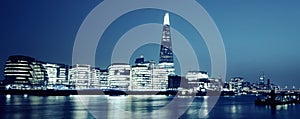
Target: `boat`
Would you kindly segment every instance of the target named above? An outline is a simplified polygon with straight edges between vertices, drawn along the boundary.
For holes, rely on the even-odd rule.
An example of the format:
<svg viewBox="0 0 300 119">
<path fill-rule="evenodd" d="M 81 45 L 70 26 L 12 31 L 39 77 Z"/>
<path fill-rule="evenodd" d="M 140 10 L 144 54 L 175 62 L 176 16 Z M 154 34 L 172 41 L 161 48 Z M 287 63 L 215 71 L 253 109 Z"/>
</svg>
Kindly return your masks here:
<svg viewBox="0 0 300 119">
<path fill-rule="evenodd" d="M 297 93 L 275 93 L 275 90 L 271 90 L 271 92 L 270 93 L 265 95 L 264 98 L 258 98 L 255 100 L 255 104 L 258 105 L 269 105 L 274 106 L 279 105 L 292 104 L 296 104 L 300 103 L 299 94 Z"/>
</svg>

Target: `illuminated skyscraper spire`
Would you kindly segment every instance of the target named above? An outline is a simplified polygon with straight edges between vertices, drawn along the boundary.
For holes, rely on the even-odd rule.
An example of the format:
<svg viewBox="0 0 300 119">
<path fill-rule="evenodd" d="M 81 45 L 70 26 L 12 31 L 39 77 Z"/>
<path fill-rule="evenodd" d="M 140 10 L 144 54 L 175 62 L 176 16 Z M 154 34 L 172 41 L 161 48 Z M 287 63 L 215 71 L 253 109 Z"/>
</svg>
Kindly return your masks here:
<svg viewBox="0 0 300 119">
<path fill-rule="evenodd" d="M 164 20 L 163 26 L 164 25 L 170 25 L 169 17 L 169 13 L 165 13 Z"/>
<path fill-rule="evenodd" d="M 175 75 L 175 71 L 174 67 L 173 56 L 172 46 L 171 37 L 170 26 L 169 13 L 165 13 L 163 25 L 162 39 L 161 42 L 160 54 L 159 67 L 165 69 L 167 71 L 167 75 Z M 164 82 L 167 82 L 167 78 L 166 81 Z"/>
<path fill-rule="evenodd" d="M 160 58 L 159 63 L 173 63 L 173 57 L 172 46 L 171 37 L 170 28 L 169 13 L 166 13 L 164 17 L 163 28 L 162 38 L 161 45 L 160 54 Z"/>
</svg>

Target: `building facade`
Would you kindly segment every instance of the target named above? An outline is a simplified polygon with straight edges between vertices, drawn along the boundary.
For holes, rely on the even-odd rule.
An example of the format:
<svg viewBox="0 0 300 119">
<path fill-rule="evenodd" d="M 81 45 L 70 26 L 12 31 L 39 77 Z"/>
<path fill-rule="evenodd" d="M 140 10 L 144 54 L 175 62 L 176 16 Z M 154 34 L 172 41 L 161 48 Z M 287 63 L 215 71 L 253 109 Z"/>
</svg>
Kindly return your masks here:
<svg viewBox="0 0 300 119">
<path fill-rule="evenodd" d="M 130 85 L 131 73 L 130 75 L 131 70 L 131 66 L 129 64 L 123 63 L 114 63 L 108 67 L 108 77 L 109 87 L 112 89 L 126 90 L 130 90 Z"/>
<path fill-rule="evenodd" d="M 188 71 L 186 75 L 186 79 L 188 80 L 189 88 L 195 90 L 201 90 L 198 88 L 205 88 L 209 87 L 210 83 L 209 85 L 209 81 L 208 79 L 209 77 L 207 72 L 201 71 Z"/>
<path fill-rule="evenodd" d="M 6 62 L 4 71 L 5 79 L 7 83 L 9 88 L 18 89 L 41 89 L 45 88 L 47 80 L 48 80 L 47 74 L 45 68 L 43 67 L 41 62 L 33 58 L 25 56 L 21 56 L 17 55 L 15 56 L 10 56 Z"/>
<path fill-rule="evenodd" d="M 99 84 L 101 89 L 109 89 L 108 73 L 108 70 L 106 69 L 102 70 L 100 70 L 100 75 Z"/>
<path fill-rule="evenodd" d="M 169 75 L 168 78 L 168 89 L 171 90 L 178 90 L 179 88 L 183 89 L 187 89 L 189 88 L 187 79 L 184 77 L 182 77 L 177 75 L 173 76 L 175 75 Z"/>
<path fill-rule="evenodd" d="M 84 64 L 77 64 L 73 66 L 70 69 L 70 84 L 71 86 L 69 87 L 75 87 L 77 89 L 85 89 L 90 87 L 91 75 L 91 69 L 90 65 Z"/>
<path fill-rule="evenodd" d="M 47 89 L 59 89 L 64 88 L 62 89 L 67 88 L 65 87 L 69 84 L 68 77 L 68 66 L 63 64 L 48 63 L 44 62 L 43 61 L 42 65 L 45 69 L 47 73 L 48 80 L 47 81 Z"/>
<path fill-rule="evenodd" d="M 98 88 L 100 88 L 101 84 L 100 86 L 100 73 L 101 75 L 100 70 L 99 68 L 92 68 L 91 71 L 90 88 L 95 88 L 93 89 Z"/>
<path fill-rule="evenodd" d="M 152 76 L 151 74 L 152 84 L 152 89 L 154 90 L 158 90 L 167 89 L 168 83 L 168 75 L 169 77 L 167 70 L 167 69 L 162 68 L 158 67 L 154 67 L 156 68 L 151 69 L 151 72 Z"/>
<path fill-rule="evenodd" d="M 166 13 L 164 17 L 163 27 L 162 36 L 160 52 L 159 67 L 162 68 L 166 69 L 168 73 L 168 75 L 175 75 L 175 71 L 173 57 L 172 45 L 171 36 L 170 26 L 169 13 Z"/>
<path fill-rule="evenodd" d="M 147 90 L 152 89 L 151 72 L 151 71 L 147 66 L 143 65 L 135 65 L 137 66 L 132 66 L 131 71 L 131 89 L 134 90 Z"/>
</svg>

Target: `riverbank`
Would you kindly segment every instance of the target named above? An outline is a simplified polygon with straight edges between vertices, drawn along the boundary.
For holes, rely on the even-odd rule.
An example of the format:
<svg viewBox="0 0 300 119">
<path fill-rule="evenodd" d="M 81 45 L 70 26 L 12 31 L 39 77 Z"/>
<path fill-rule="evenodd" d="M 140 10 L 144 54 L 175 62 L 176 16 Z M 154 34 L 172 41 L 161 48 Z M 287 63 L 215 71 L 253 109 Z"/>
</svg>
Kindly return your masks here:
<svg viewBox="0 0 300 119">
<path fill-rule="evenodd" d="M 108 95 L 112 96 L 125 95 L 171 95 L 176 96 L 174 95 L 193 96 L 198 96 L 213 95 L 217 96 L 222 95 L 220 96 L 230 95 L 234 95 L 234 92 L 223 92 L 225 91 L 219 92 L 218 91 L 212 92 L 207 92 L 187 93 L 183 93 L 180 91 L 176 90 L 156 91 L 132 91 L 112 90 L 108 90 L 94 89 L 74 90 L 54 90 L 50 89 L 46 90 L 21 90 L 11 89 L 9 90 L 0 90 L 0 94 L 7 95 L 7 94 L 12 95 L 22 95 L 26 94 L 28 95 L 47 96 L 60 96 L 79 95 Z"/>
</svg>

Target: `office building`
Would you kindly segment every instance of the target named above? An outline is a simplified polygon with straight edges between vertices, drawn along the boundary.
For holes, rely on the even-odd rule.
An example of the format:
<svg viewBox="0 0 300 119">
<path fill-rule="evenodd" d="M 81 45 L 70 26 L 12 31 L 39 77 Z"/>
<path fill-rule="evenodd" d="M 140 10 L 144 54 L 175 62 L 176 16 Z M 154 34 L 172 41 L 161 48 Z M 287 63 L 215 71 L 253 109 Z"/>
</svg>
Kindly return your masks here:
<svg viewBox="0 0 300 119">
<path fill-rule="evenodd" d="M 70 71 L 70 83 L 71 87 L 75 87 L 77 89 L 85 89 L 90 87 L 91 75 L 91 69 L 90 65 L 84 64 L 77 64 L 71 67 L 69 73 Z"/>
<path fill-rule="evenodd" d="M 168 78 L 168 89 L 171 90 L 178 90 L 179 88 L 183 89 L 187 89 L 189 88 L 187 79 L 185 77 L 177 76 L 179 75 L 172 76 L 174 75 L 169 75 Z"/>
<path fill-rule="evenodd" d="M 147 66 L 143 65 L 135 65 L 137 66 L 132 66 L 131 71 L 131 86 L 132 90 L 144 90 L 151 89 L 152 87 L 151 75 L 151 71 Z"/>
<path fill-rule="evenodd" d="M 100 76 L 99 83 L 101 84 L 99 84 L 101 89 L 108 89 L 109 87 L 108 74 L 108 70 L 106 69 L 102 70 L 100 70 Z"/>
<path fill-rule="evenodd" d="M 48 79 L 47 82 L 47 89 L 59 89 L 64 88 L 62 89 L 67 88 L 65 87 L 69 84 L 68 77 L 68 66 L 63 64 L 49 63 L 44 62 L 43 61 L 42 66 L 45 68 Z"/>
<path fill-rule="evenodd" d="M 100 69 L 98 68 L 92 68 L 91 71 L 90 88 L 100 88 L 100 74 L 101 76 Z"/>
<path fill-rule="evenodd" d="M 168 83 L 168 74 L 167 69 L 158 67 L 155 67 L 152 69 L 151 70 L 152 77 L 151 75 L 152 83 L 152 89 L 154 90 L 158 90 L 167 89 Z"/>
<path fill-rule="evenodd" d="M 112 89 L 126 90 L 130 89 L 130 81 L 131 73 L 130 75 L 131 66 L 129 64 L 123 63 L 112 63 L 108 68 L 108 77 L 109 87 Z"/>
<path fill-rule="evenodd" d="M 4 71 L 5 79 L 7 83 L 9 88 L 16 89 L 41 89 L 45 88 L 47 80 L 48 80 L 47 74 L 45 68 L 43 67 L 41 62 L 36 60 L 36 59 L 30 57 L 24 56 L 14 55 L 16 56 L 10 56 L 6 62 Z"/>
<path fill-rule="evenodd" d="M 166 70 L 168 74 L 169 75 L 175 75 L 175 71 L 173 57 L 172 44 L 171 39 L 170 22 L 169 17 L 169 13 L 166 13 L 164 17 L 163 27 L 162 36 L 160 52 L 160 57 L 158 66 L 161 68 L 167 69 Z"/>
<path fill-rule="evenodd" d="M 195 90 L 199 90 L 199 88 L 205 88 L 209 87 L 210 83 L 209 85 L 209 81 L 208 79 L 209 77 L 207 72 L 201 71 L 188 71 L 186 75 L 186 79 L 188 80 L 189 88 Z"/>
</svg>

